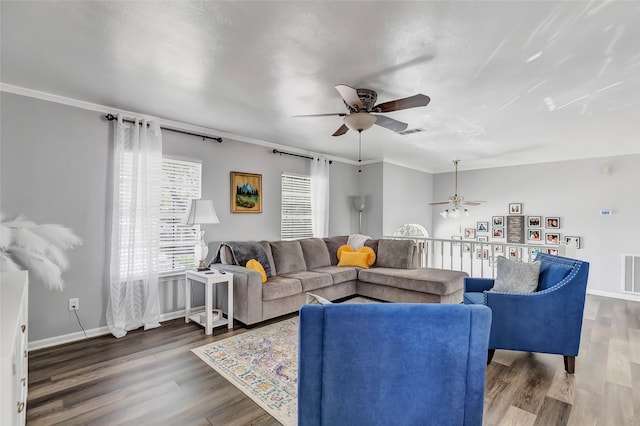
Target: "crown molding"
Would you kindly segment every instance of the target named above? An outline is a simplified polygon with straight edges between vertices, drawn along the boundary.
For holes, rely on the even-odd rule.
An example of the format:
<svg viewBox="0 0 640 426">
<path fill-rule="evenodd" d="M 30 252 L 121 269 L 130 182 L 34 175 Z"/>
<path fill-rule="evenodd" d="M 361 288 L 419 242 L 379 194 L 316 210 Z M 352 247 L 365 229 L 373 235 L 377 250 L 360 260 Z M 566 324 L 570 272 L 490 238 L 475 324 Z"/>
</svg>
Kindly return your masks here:
<svg viewBox="0 0 640 426">
<path fill-rule="evenodd" d="M 80 100 L 0 82 L 0 91 L 38 99 L 92 111 L 100 112 L 106 114 L 110 113 L 115 115 L 119 113 L 129 118 L 137 117 L 157 121 L 161 127 L 174 130 L 191 132 L 213 137 L 219 137 L 252 144 L 278 150 L 290 152 L 302 155 L 313 156 L 323 156 L 330 160 L 353 165 L 358 165 L 358 161 L 350 160 L 345 158 L 299 149 L 289 146 L 261 140 L 223 131 L 182 122 L 147 115 Z"/>
</svg>

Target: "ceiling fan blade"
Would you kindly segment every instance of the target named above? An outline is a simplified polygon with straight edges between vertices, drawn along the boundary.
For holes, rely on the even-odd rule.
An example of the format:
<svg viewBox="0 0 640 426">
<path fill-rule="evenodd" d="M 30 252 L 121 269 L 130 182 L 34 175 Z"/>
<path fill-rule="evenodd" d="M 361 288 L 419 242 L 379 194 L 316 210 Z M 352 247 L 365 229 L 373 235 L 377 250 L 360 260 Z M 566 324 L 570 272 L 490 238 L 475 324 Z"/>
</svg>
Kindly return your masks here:
<svg viewBox="0 0 640 426">
<path fill-rule="evenodd" d="M 324 113 L 322 114 L 318 114 L 300 115 L 296 115 L 291 117 L 294 118 L 301 118 L 314 117 L 333 116 L 340 116 L 342 117 L 347 115 L 347 113 Z"/>
<path fill-rule="evenodd" d="M 337 131 L 332 134 L 332 136 L 340 136 L 346 133 L 349 129 L 344 123 Z"/>
<path fill-rule="evenodd" d="M 385 112 L 389 112 L 411 108 L 418 107 L 427 106 L 431 99 L 427 96 L 422 94 L 418 94 L 413 96 L 409 97 L 386 102 L 379 104 L 374 107 L 373 111 Z"/>
<path fill-rule="evenodd" d="M 482 203 L 486 203 L 486 201 L 465 201 L 461 204 L 476 206 L 480 205 Z"/>
<path fill-rule="evenodd" d="M 405 130 L 408 126 L 408 124 L 385 116 L 380 115 L 376 115 L 376 124 L 391 130 L 395 132 L 399 132 Z"/>
<path fill-rule="evenodd" d="M 349 106 L 354 107 L 358 109 L 362 109 L 363 105 L 361 100 L 357 93 L 356 89 L 346 85 L 336 85 L 335 88 L 340 94 L 343 99 Z"/>
<path fill-rule="evenodd" d="M 441 202 L 437 202 L 429 203 L 429 205 L 439 205 L 450 204 L 450 201 L 443 201 Z"/>
</svg>

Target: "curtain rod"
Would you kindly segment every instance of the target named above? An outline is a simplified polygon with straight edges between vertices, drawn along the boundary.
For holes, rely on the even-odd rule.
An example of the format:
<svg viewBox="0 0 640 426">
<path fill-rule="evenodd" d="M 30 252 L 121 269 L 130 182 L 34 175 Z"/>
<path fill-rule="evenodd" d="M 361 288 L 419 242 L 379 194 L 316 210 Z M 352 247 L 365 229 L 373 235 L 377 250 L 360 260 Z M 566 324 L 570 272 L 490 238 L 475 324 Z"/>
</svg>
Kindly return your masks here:
<svg viewBox="0 0 640 426">
<path fill-rule="evenodd" d="M 164 127 L 161 127 L 162 130 L 167 130 L 175 132 L 189 135 L 193 136 L 202 137 L 204 141 L 204 139 L 211 139 L 217 141 L 218 143 L 222 143 L 222 138 L 218 137 L 214 137 L 206 135 L 194 133 L 176 129 Z M 106 120 L 111 121 L 115 120 L 118 118 L 110 113 L 105 115 Z M 123 121 L 131 123 L 135 123 L 135 121 L 130 119 L 123 119 Z"/>
<path fill-rule="evenodd" d="M 300 154 L 286 152 L 277 150 L 278 149 L 273 149 L 272 153 L 273 152 L 275 154 L 281 154 L 299 157 L 308 159 L 313 160 L 314 157 L 309 156 Z M 332 164 L 332 160 L 329 160 L 329 164 Z"/>
</svg>

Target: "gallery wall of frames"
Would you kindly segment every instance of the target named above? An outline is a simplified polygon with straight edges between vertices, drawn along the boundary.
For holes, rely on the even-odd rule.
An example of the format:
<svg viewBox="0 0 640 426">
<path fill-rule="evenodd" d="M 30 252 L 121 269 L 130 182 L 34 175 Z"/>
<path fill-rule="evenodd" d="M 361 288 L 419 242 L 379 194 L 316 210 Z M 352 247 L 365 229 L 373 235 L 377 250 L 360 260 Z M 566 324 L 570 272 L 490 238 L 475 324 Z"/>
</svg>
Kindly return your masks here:
<svg viewBox="0 0 640 426">
<path fill-rule="evenodd" d="M 559 246 L 562 242 L 567 245 L 571 245 L 577 249 L 581 249 L 581 237 L 575 236 L 563 235 L 561 231 L 561 220 L 560 216 L 524 215 L 523 203 L 509 203 L 506 215 L 493 216 L 488 220 L 477 221 L 475 228 L 464 228 L 463 236 L 452 236 L 453 240 L 471 240 L 481 243 L 500 243 L 504 241 L 504 245 L 493 245 L 494 255 L 512 258 L 523 258 L 519 247 L 510 247 L 509 244 L 522 244 L 533 245 L 540 244 L 539 248 L 534 247 L 530 248 L 529 256 L 532 257 L 541 252 L 558 255 L 558 249 L 548 246 Z M 476 256 L 481 259 L 486 259 L 490 256 L 489 249 L 480 249 Z M 478 246 L 462 241 L 463 251 L 467 252 Z"/>
</svg>

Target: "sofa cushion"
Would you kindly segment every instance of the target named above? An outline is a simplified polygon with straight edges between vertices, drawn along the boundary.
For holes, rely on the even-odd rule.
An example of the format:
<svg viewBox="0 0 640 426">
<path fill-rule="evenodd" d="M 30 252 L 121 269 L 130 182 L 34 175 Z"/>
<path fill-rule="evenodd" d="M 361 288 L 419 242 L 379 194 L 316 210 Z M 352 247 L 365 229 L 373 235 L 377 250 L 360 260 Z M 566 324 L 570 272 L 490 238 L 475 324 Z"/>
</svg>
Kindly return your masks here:
<svg viewBox="0 0 640 426">
<path fill-rule="evenodd" d="M 409 269 L 385 268 L 378 267 L 370 269 L 362 269 L 358 271 L 358 279 L 362 282 L 384 285 L 408 290 L 440 295 L 447 295 L 464 289 L 464 278 L 468 277 L 468 273 L 462 272 L 431 268 Z"/>
<path fill-rule="evenodd" d="M 565 278 L 571 271 L 573 267 L 569 265 L 544 261 L 541 265 L 537 290 L 540 291 L 545 290 L 557 284 Z"/>
<path fill-rule="evenodd" d="M 404 269 L 414 268 L 413 253 L 415 245 L 414 241 L 408 240 L 400 240 L 380 239 L 378 243 L 376 266 L 380 267 Z"/>
<path fill-rule="evenodd" d="M 267 259 L 270 266 L 271 271 L 271 275 L 269 276 L 276 276 L 277 274 L 277 270 L 276 270 L 271 249 L 271 246 L 269 241 L 264 241 L 264 240 L 259 242 L 262 247 L 264 248 Z"/>
<path fill-rule="evenodd" d="M 374 250 L 370 247 L 363 246 L 363 247 L 358 248 L 357 251 L 359 253 L 365 253 L 368 255 L 367 260 L 367 264 L 368 266 L 372 266 L 375 262 L 376 258 L 376 254 Z"/>
<path fill-rule="evenodd" d="M 302 286 L 300 280 L 277 276 L 268 279 L 267 282 L 262 285 L 262 299 L 263 301 L 279 299 L 282 298 L 295 295 L 302 293 Z"/>
<path fill-rule="evenodd" d="M 465 292 L 463 296 L 464 304 L 478 304 L 482 305 L 485 303 L 484 300 L 484 293 L 482 292 Z"/>
<path fill-rule="evenodd" d="M 495 282 L 493 288 L 489 291 L 512 293 L 530 293 L 535 291 L 538 286 L 538 282 L 541 265 L 541 261 L 535 261 L 530 263 L 507 259 L 500 255 L 497 259 L 497 269 Z"/>
<path fill-rule="evenodd" d="M 340 267 L 355 267 L 364 268 L 368 269 L 368 264 L 369 254 L 356 252 L 343 251 L 340 257 L 338 265 Z"/>
<path fill-rule="evenodd" d="M 343 245 L 346 245 L 348 240 L 348 236 L 335 236 L 337 237 L 325 238 L 323 239 L 327 247 L 329 253 L 331 265 L 337 265 L 338 262 L 337 253 L 338 248 Z"/>
<path fill-rule="evenodd" d="M 331 265 L 331 261 L 329 256 L 329 252 L 325 243 L 321 238 L 308 238 L 299 240 L 303 253 L 307 269 L 312 269 Z"/>
<path fill-rule="evenodd" d="M 266 273 L 263 267 L 257 260 L 253 259 L 250 259 L 246 264 L 246 268 L 254 270 L 260 273 L 261 277 L 262 283 L 266 283 L 267 279 Z"/>
<path fill-rule="evenodd" d="M 331 275 L 333 280 L 333 284 L 339 284 L 344 282 L 356 280 L 358 276 L 357 269 L 352 267 L 340 267 L 332 265 L 329 266 L 313 269 L 314 272 L 318 272 L 327 273 Z"/>
<path fill-rule="evenodd" d="M 283 276 L 289 273 L 301 271 L 305 271 L 307 269 L 302 249 L 299 241 L 295 240 L 293 241 L 281 241 L 271 242 L 271 249 L 276 269 L 278 274 Z"/>
<path fill-rule="evenodd" d="M 333 284 L 332 278 L 330 274 L 311 271 L 301 271 L 283 275 L 283 277 L 296 279 L 300 281 L 302 287 L 302 291 L 305 292 L 329 286 Z"/>
</svg>

